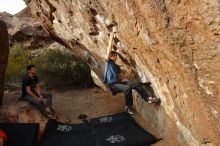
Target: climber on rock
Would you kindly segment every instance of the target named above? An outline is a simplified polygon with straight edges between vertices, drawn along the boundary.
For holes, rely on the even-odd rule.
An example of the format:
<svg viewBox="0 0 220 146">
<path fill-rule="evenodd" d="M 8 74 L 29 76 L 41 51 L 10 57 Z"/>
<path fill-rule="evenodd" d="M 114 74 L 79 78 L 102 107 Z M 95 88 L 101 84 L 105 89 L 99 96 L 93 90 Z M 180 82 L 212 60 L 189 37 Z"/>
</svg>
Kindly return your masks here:
<svg viewBox="0 0 220 146">
<path fill-rule="evenodd" d="M 136 80 L 128 81 L 122 81 L 119 77 L 119 75 L 121 71 L 120 66 L 115 63 L 117 58 L 118 53 L 116 51 L 112 51 L 114 34 L 112 33 L 111 32 L 110 37 L 109 44 L 107 50 L 106 62 L 105 66 L 104 79 L 104 83 L 107 83 L 113 95 L 114 95 L 117 93 L 124 93 L 125 101 L 125 108 L 127 113 L 131 115 L 135 114 L 134 113 L 132 109 L 133 104 L 132 93 L 132 89 L 135 89 L 141 96 L 146 102 L 151 103 L 155 103 L 160 101 L 160 99 L 158 98 L 153 97 L 149 96 L 142 86 L 141 83 Z"/>
<path fill-rule="evenodd" d="M 52 119 L 56 119 L 55 113 L 53 109 L 52 108 L 52 93 L 48 92 L 42 92 L 40 91 L 40 87 L 38 82 L 38 78 L 36 75 L 36 70 L 35 65 L 31 65 L 33 64 L 27 66 L 27 70 L 28 74 L 23 78 L 22 87 L 22 99 L 29 102 L 35 106 L 36 106 L 38 110 L 42 113 L 48 118 Z"/>
</svg>

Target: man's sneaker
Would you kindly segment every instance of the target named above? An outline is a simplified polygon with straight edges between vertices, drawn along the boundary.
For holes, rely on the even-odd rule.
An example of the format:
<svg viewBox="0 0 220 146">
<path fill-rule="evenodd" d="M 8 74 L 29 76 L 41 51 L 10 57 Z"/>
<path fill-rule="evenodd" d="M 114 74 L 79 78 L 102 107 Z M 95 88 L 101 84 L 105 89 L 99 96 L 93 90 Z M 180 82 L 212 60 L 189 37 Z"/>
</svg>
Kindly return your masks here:
<svg viewBox="0 0 220 146">
<path fill-rule="evenodd" d="M 150 104 L 155 103 L 159 103 L 160 101 L 160 99 L 155 97 L 149 97 L 148 102 Z"/>
<path fill-rule="evenodd" d="M 130 115 L 134 115 L 134 114 L 131 108 L 126 108 L 126 112 Z"/>
</svg>

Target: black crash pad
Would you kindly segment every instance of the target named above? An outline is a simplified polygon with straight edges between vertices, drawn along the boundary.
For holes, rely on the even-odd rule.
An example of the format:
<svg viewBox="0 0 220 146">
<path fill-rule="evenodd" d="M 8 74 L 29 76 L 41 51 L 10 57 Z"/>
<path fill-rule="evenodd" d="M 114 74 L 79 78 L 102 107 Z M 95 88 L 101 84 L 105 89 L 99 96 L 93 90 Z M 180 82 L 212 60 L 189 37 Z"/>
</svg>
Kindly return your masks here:
<svg viewBox="0 0 220 146">
<path fill-rule="evenodd" d="M 40 146 L 94 146 L 95 144 L 93 135 L 91 133 L 90 129 L 87 125 L 83 124 L 64 124 L 53 120 L 49 120 L 46 126 L 46 128 L 40 144 Z"/>
<path fill-rule="evenodd" d="M 96 135 L 96 146 L 147 146 L 156 142 L 157 142 L 157 140 L 154 136 L 149 133 L 145 131 L 139 126 L 135 123 L 135 122 L 128 114 L 124 113 L 120 113 L 120 114 L 113 115 L 102 117 L 91 119 L 91 124 L 93 128 L 93 130 Z"/>
<path fill-rule="evenodd" d="M 0 129 L 4 130 L 6 133 L 8 137 L 8 139 L 5 144 L 4 146 L 35 146 L 39 130 L 39 124 L 25 123 L 0 123 Z"/>
</svg>

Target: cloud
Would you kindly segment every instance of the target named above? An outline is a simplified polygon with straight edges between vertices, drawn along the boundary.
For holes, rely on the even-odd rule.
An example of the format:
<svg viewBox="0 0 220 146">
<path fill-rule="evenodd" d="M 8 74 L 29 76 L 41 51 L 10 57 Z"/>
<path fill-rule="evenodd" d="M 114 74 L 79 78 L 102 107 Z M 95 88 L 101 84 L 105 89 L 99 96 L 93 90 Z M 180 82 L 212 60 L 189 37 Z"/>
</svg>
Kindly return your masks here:
<svg viewBox="0 0 220 146">
<path fill-rule="evenodd" d="M 26 6 L 23 0 L 0 0 L 0 12 L 4 12 L 5 11 L 11 14 L 15 14 L 19 12 L 26 7 Z"/>
</svg>

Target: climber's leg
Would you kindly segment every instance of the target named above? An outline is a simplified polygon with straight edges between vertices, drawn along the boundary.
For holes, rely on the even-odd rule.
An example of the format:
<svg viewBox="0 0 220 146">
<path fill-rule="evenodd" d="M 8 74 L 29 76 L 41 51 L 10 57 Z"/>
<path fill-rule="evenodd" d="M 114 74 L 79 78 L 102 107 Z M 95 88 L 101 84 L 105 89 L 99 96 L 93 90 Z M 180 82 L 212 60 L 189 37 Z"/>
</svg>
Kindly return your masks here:
<svg viewBox="0 0 220 146">
<path fill-rule="evenodd" d="M 128 83 L 128 84 L 131 88 L 136 90 L 146 102 L 151 103 L 156 103 L 160 102 L 160 99 L 152 96 L 151 94 L 146 92 L 144 88 L 142 87 L 141 83 L 137 80 L 134 80 L 126 82 Z"/>
<path fill-rule="evenodd" d="M 134 114 L 131 109 L 133 105 L 132 92 L 132 90 L 129 85 L 118 83 L 114 83 L 116 84 L 110 85 L 111 90 L 115 90 L 113 91 L 119 93 L 124 93 L 125 101 L 126 111 L 130 114 Z"/>
</svg>

